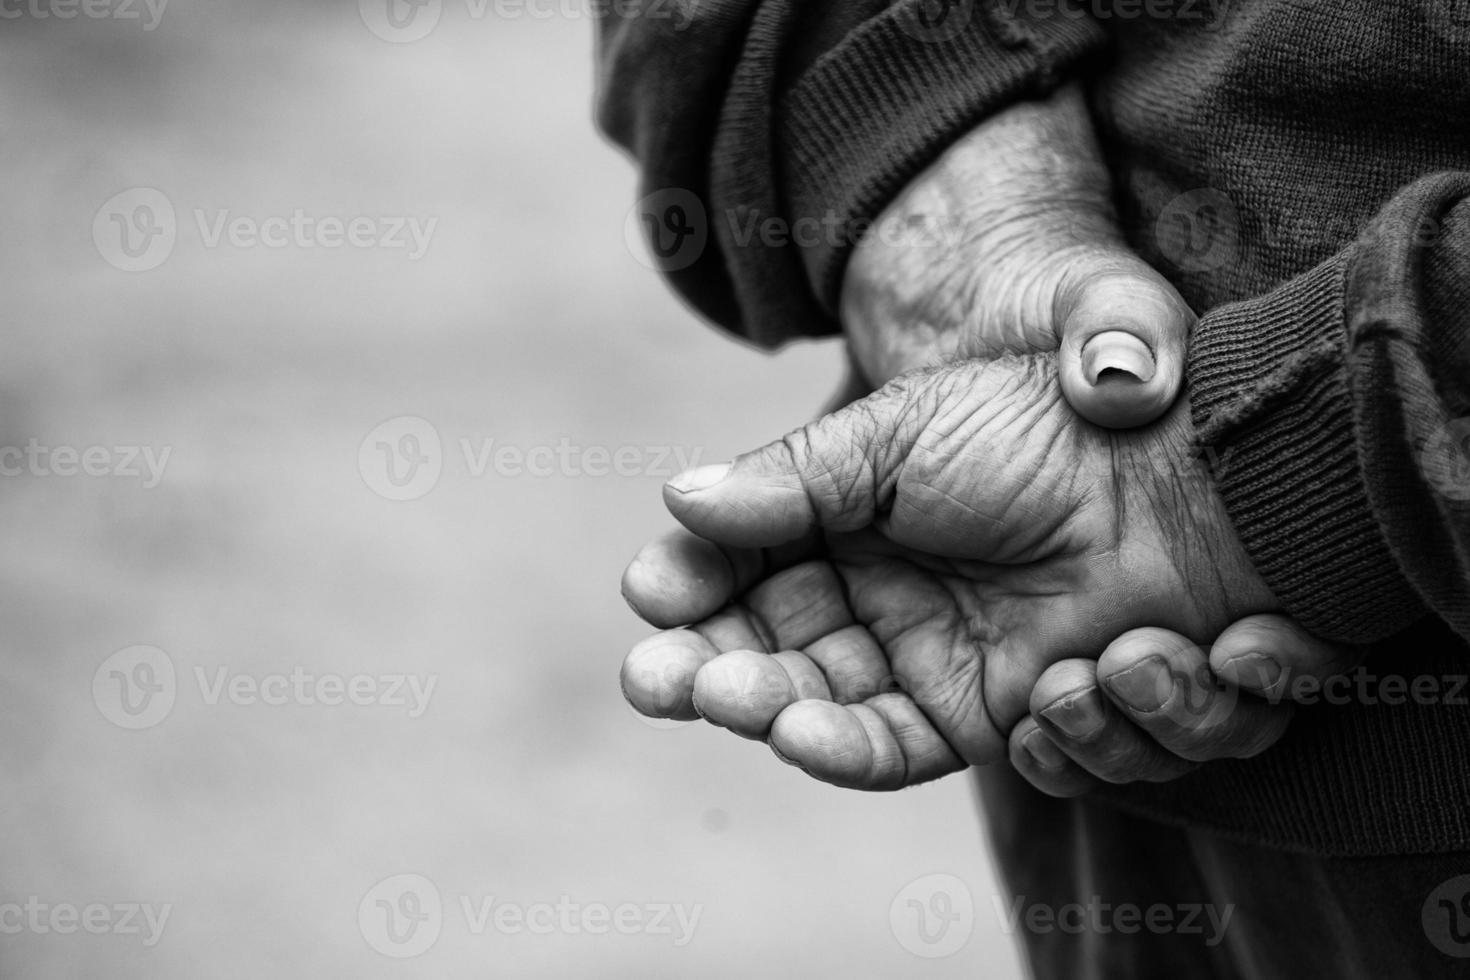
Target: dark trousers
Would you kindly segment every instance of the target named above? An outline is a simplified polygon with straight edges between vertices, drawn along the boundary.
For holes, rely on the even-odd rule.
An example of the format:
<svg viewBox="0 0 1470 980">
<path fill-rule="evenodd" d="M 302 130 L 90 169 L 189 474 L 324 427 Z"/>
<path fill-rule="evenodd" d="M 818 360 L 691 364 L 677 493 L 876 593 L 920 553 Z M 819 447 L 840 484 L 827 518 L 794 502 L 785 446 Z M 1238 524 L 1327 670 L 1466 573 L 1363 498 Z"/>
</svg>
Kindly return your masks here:
<svg viewBox="0 0 1470 980">
<path fill-rule="evenodd" d="M 1217 978 L 1233 980 L 1377 980 L 1470 977 L 1470 854 L 1347 859 L 1300 855 L 1232 840 L 1204 831 L 1166 826 L 1087 799 L 1056 800 L 1038 793 L 1003 765 L 980 770 L 980 792 L 1001 883 L 996 912 L 1011 922 L 1035 980 L 1088 980 L 1092 978 Z"/>
</svg>

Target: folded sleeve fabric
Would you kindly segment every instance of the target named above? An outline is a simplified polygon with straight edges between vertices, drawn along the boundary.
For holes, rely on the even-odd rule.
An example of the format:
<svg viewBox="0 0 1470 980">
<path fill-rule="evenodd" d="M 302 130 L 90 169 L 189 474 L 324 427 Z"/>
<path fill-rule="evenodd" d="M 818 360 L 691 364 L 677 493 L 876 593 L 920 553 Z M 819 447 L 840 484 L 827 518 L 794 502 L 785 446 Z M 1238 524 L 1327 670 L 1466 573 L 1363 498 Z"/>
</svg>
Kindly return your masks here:
<svg viewBox="0 0 1470 980">
<path fill-rule="evenodd" d="M 1189 387 L 1198 435 L 1218 460 L 1220 490 L 1248 552 L 1285 607 L 1315 633 L 1348 643 L 1368 643 L 1392 636 L 1432 611 L 1464 638 L 1470 639 L 1470 172 L 1445 172 L 1420 179 L 1391 199 L 1356 241 L 1312 270 L 1260 297 L 1210 310 L 1199 323 L 1189 359 Z"/>
<path fill-rule="evenodd" d="M 598 119 L 604 131 L 633 155 L 642 174 L 636 215 L 657 265 L 697 312 L 762 347 L 838 330 L 834 315 L 847 259 L 861 235 L 905 184 L 982 119 L 1011 103 L 1048 94 L 1106 43 L 1100 26 L 1069 0 L 1040 12 L 1007 0 L 819 0 L 639 0 L 599 23 Z"/>
</svg>

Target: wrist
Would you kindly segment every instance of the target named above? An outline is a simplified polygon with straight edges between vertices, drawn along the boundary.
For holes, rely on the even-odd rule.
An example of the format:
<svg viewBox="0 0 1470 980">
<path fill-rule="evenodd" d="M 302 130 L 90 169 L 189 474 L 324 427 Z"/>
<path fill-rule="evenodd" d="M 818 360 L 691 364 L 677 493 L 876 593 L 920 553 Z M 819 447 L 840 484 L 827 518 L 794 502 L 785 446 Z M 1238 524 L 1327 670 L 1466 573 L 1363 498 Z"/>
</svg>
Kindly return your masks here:
<svg viewBox="0 0 1470 980">
<path fill-rule="evenodd" d="M 839 315 L 855 358 L 870 382 L 879 384 L 909 370 L 960 356 L 990 356 L 1055 348 L 1053 311 L 1057 295 L 1069 273 L 1102 255 L 1127 252 L 1111 212 L 1109 180 L 1078 88 L 1071 85 L 1045 101 L 1023 103 L 996 115 L 957 142 L 894 199 L 853 252 L 843 279 Z"/>
<path fill-rule="evenodd" d="M 1247 615 L 1278 611 L 1281 605 L 1254 565 L 1232 521 L 1218 482 L 1225 462 L 1197 442 L 1187 394 L 1180 397 L 1170 414 L 1119 453 L 1120 523 L 1135 526 L 1139 522 L 1148 527 L 1133 561 L 1167 570 L 1162 577 L 1177 579 L 1177 587 L 1159 589 L 1161 595 L 1185 594 L 1198 617 L 1190 632 L 1196 642 L 1207 643 L 1227 624 Z M 1142 568 L 1145 579 L 1160 579 L 1159 575 Z"/>
</svg>

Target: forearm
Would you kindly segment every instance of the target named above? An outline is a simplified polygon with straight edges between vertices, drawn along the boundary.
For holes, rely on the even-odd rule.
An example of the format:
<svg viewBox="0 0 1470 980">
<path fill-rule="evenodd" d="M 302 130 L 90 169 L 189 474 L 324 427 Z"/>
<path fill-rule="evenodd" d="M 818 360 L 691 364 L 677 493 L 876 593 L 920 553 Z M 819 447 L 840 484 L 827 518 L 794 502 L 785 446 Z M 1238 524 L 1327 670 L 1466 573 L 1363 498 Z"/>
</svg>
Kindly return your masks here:
<svg viewBox="0 0 1470 980">
<path fill-rule="evenodd" d="M 734 0 L 706 0 L 680 31 L 673 20 L 639 16 L 651 2 L 599 26 L 599 120 L 606 133 L 636 156 L 653 229 L 661 226 L 660 193 L 673 190 L 697 202 L 702 246 L 659 264 L 674 285 L 702 314 L 758 343 L 773 345 L 797 335 L 834 332 L 844 269 L 858 238 L 853 230 L 871 222 L 902 187 L 980 120 L 1018 101 L 1045 95 L 1105 39 L 1098 25 L 1086 16 L 1042 16 L 996 0 L 954 6 L 943 26 L 920 17 L 928 0 L 848 0 L 800 5 Z"/>
<path fill-rule="evenodd" d="M 967 337 L 1005 334 L 1020 322 L 1034 335 L 1053 322 L 1053 302 L 1068 256 L 1122 245 L 1110 207 L 1110 183 L 1079 86 L 1071 83 L 1044 100 L 1021 102 L 992 116 L 963 137 L 917 177 L 886 207 L 873 229 L 854 250 L 843 281 L 839 317 L 857 362 L 870 382 L 880 384 L 906 371 L 967 353 Z M 1031 348 L 1042 349 L 1055 343 L 1047 336 L 1030 336 Z"/>
</svg>

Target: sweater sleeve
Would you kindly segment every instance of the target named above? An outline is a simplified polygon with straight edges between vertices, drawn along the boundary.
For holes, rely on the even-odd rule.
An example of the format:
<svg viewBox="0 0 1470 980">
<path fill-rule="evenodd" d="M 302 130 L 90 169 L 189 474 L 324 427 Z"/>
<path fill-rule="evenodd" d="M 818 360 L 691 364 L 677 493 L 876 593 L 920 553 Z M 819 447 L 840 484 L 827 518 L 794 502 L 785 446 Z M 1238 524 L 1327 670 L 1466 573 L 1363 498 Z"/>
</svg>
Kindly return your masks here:
<svg viewBox="0 0 1470 980">
<path fill-rule="evenodd" d="M 968 130 L 1005 105 L 1047 94 L 1105 40 L 1101 28 L 1072 0 L 1041 6 L 1000 0 L 628 0 L 599 23 L 598 120 L 604 132 L 630 152 L 640 168 L 640 199 L 632 212 L 657 267 L 696 310 L 727 329 L 764 346 L 836 330 L 835 313 L 846 261 L 863 232 L 904 185 Z"/>
<path fill-rule="evenodd" d="M 1388 637 L 1432 612 L 1470 640 L 1470 173 L 1453 172 L 1424 178 L 1395 195 L 1354 243 L 1313 270 L 1260 297 L 1208 311 L 1195 330 L 1188 367 L 1191 408 L 1200 440 L 1216 462 L 1219 488 L 1244 544 L 1265 579 L 1291 613 L 1316 634 L 1342 642 L 1365 643 Z"/>
</svg>

